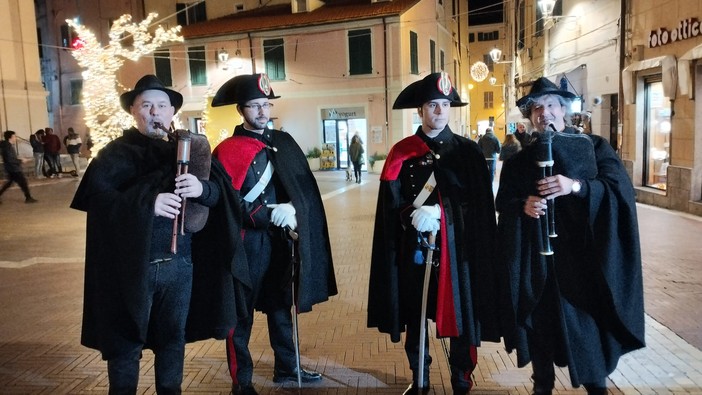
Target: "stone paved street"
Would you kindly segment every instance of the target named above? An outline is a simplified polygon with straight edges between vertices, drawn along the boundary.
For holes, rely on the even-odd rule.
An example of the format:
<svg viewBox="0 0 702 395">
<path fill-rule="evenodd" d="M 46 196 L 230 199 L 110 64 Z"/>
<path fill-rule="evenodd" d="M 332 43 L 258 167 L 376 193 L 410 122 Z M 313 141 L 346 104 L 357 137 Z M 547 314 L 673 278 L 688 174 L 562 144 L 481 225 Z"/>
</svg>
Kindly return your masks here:
<svg viewBox="0 0 702 395">
<path fill-rule="evenodd" d="M 80 345 L 85 227 L 85 214 L 67 208 L 77 184 L 77 179 L 31 181 L 31 190 L 40 203 L 28 206 L 17 188 L 4 193 L 0 207 L 0 394 L 107 394 L 106 365 L 97 352 Z M 304 367 L 321 372 L 325 378 L 321 383 L 307 386 L 299 394 L 400 394 L 412 379 L 401 343 L 391 343 L 388 336 L 366 328 L 366 300 L 373 221 L 378 187 L 378 175 L 364 174 L 364 184 L 346 183 L 344 172 L 316 172 L 330 225 L 331 240 L 340 294 L 299 318 L 302 359 Z M 702 219 L 639 204 L 640 226 L 642 239 L 647 320 L 647 348 L 624 356 L 608 383 L 611 394 L 702 394 L 702 246 L 698 238 L 702 231 Z M 189 345 L 186 352 L 184 390 L 185 394 L 229 394 L 230 386 L 223 341 L 205 341 Z M 508 355 L 500 344 L 485 343 L 479 350 L 479 366 L 475 373 L 476 386 L 472 394 L 530 394 L 530 368 L 517 369 L 514 355 Z M 272 382 L 273 356 L 268 342 L 265 318 L 258 315 L 250 345 L 256 363 L 254 383 L 260 394 L 298 393 L 292 385 L 281 386 Z M 449 373 L 440 342 L 432 338 L 430 347 L 434 362 L 430 377 L 434 394 L 451 394 Z M 143 358 L 139 394 L 154 394 L 152 353 L 146 351 Z M 584 389 L 571 389 L 566 371 L 559 371 L 556 394 L 585 394 Z"/>
</svg>

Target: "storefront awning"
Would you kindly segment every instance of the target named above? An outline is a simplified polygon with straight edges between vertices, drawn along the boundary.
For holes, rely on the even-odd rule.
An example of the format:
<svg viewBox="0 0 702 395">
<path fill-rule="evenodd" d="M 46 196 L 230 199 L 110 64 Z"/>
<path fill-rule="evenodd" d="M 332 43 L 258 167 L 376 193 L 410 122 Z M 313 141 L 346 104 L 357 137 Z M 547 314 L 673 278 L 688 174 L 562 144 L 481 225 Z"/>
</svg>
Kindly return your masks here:
<svg viewBox="0 0 702 395">
<path fill-rule="evenodd" d="M 626 67 L 622 72 L 622 81 L 624 98 L 626 104 L 634 104 L 636 95 L 636 87 L 635 72 L 660 67 L 661 69 L 664 94 L 669 99 L 674 100 L 677 88 L 677 65 L 675 56 L 671 55 L 667 55 L 635 62 Z"/>
<path fill-rule="evenodd" d="M 694 99 L 694 84 L 693 86 L 694 79 L 691 67 L 694 60 L 702 58 L 702 43 L 690 50 L 680 57 L 678 61 L 679 77 L 678 83 L 681 95 L 689 95 L 690 99 Z"/>
</svg>

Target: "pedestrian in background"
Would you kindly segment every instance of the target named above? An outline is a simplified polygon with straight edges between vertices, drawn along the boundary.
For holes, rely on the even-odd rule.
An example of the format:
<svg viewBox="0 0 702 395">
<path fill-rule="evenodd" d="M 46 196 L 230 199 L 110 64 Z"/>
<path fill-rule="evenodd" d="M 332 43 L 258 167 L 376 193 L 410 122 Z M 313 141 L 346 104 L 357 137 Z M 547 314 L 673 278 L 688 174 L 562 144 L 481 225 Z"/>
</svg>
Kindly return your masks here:
<svg viewBox="0 0 702 395">
<path fill-rule="evenodd" d="M 607 141 L 598 136 L 581 134 L 569 124 L 572 93 L 559 88 L 545 77 L 534 81 L 530 93 L 516 101 L 522 113 L 531 122 L 536 140 L 503 164 L 496 204 L 499 215 L 499 239 L 503 242 L 502 257 L 510 269 L 515 317 L 513 334 L 505 338 L 506 349 L 517 351 L 518 366 L 532 365 L 535 395 L 552 395 L 555 378 L 554 364 L 568 369 L 573 387 L 584 386 L 588 394 L 607 395 L 606 377 L 615 370 L 620 356 L 645 346 L 642 272 L 635 195 L 632 183 L 623 164 Z M 546 171 L 545 165 L 552 160 L 552 171 Z M 547 231 L 553 221 L 555 233 Z M 548 211 L 547 201 L 555 207 Z"/>
<path fill-rule="evenodd" d="M 490 175 L 491 183 L 494 179 L 496 168 L 496 162 L 501 149 L 501 144 L 498 138 L 494 135 L 492 127 L 487 127 L 484 135 L 478 140 L 478 144 L 485 158 Z"/>
<path fill-rule="evenodd" d="M 80 137 L 74 130 L 71 126 L 68 129 L 68 135 L 64 139 L 64 144 L 75 168 L 76 174 L 80 174 L 80 150 L 82 145 L 82 141 Z"/>
<path fill-rule="evenodd" d="M 525 123 L 520 121 L 516 125 L 515 137 L 519 142 L 522 147 L 524 147 L 530 143 L 532 138 L 531 137 L 531 133 L 528 131 Z"/>
<path fill-rule="evenodd" d="M 415 109 L 422 121 L 414 135 L 401 140 L 392 147 L 382 173 L 375 218 L 368 302 L 368 325 L 390 335 L 392 342 L 399 342 L 405 329 L 405 350 L 412 373 L 412 382 L 404 394 L 427 394 L 430 390 L 429 372 L 432 359 L 429 353 L 428 332 L 421 333 L 422 323 L 421 308 L 426 296 L 427 304 L 427 318 L 436 322 L 437 337 L 450 337 L 449 362 L 453 395 L 468 394 L 473 385 L 472 373 L 477 365 L 477 347 L 481 340 L 500 341 L 499 314 L 496 282 L 499 278 L 493 258 L 496 226 L 492 188 L 484 157 L 475 142 L 453 133 L 449 126 L 451 108 L 465 106 L 445 72 L 438 72 L 409 85 L 397 97 L 392 109 Z M 427 280 L 424 249 L 432 235 L 436 235 L 434 258 Z M 423 283 L 429 279 L 428 295 L 423 295 Z M 424 356 L 422 369 L 420 369 L 420 355 Z M 419 347 L 424 340 L 424 351 Z"/>
<path fill-rule="evenodd" d="M 361 140 L 360 135 L 356 134 L 352 137 L 352 141 L 349 147 L 349 156 L 351 160 L 353 167 L 355 179 L 355 182 L 361 184 L 361 171 L 364 151 Z"/>
<path fill-rule="evenodd" d="M 226 345 L 228 365 L 232 381 L 232 394 L 257 395 L 253 382 L 254 365 L 249 346 L 255 309 L 266 314 L 270 343 L 274 352 L 273 383 L 300 380 L 305 383 L 322 380 L 322 374 L 298 367 L 291 310 L 294 304 L 296 314 L 310 311 L 314 305 L 325 301 L 337 291 L 326 218 L 320 192 L 304 153 L 289 133 L 268 128 L 273 104 L 270 100 L 280 98 L 274 94 L 267 74 L 247 74 L 237 76 L 224 83 L 218 90 L 212 101 L 212 107 L 235 105 L 237 119 L 243 119 L 243 123 L 236 126 L 233 135 L 220 143 L 212 153 L 222 164 L 231 178 L 231 184 L 241 197 L 238 205 L 233 209 L 240 211 L 243 222 L 241 231 L 235 234 L 243 239 L 248 266 L 242 267 L 251 277 L 245 305 L 248 310 L 229 334 Z"/>
<path fill-rule="evenodd" d="M 9 130 L 4 132 L 4 140 L 0 144 L 0 149 L 4 164 L 6 181 L 0 189 L 0 196 L 11 186 L 13 182 L 18 184 L 25 196 L 25 203 L 34 203 L 38 201 L 32 197 L 29 189 L 27 181 L 23 173 L 22 164 L 25 160 L 21 160 L 18 158 L 15 146 L 17 137 L 14 131 Z"/>
<path fill-rule="evenodd" d="M 49 165 L 49 176 L 52 178 L 61 177 L 62 167 L 60 161 L 61 142 L 58 136 L 54 134 L 53 129 L 49 127 L 45 128 L 44 145 L 44 157 Z"/>
<path fill-rule="evenodd" d="M 29 140 L 33 150 L 35 169 L 34 167 L 35 178 L 39 179 L 44 178 L 43 172 L 44 164 L 44 149 L 43 142 L 44 130 L 40 129 L 31 135 Z"/>
<path fill-rule="evenodd" d="M 508 133 L 505 137 L 505 139 L 502 145 L 500 154 L 498 159 L 504 162 L 510 158 L 515 154 L 521 150 L 521 144 L 512 133 Z"/>
</svg>

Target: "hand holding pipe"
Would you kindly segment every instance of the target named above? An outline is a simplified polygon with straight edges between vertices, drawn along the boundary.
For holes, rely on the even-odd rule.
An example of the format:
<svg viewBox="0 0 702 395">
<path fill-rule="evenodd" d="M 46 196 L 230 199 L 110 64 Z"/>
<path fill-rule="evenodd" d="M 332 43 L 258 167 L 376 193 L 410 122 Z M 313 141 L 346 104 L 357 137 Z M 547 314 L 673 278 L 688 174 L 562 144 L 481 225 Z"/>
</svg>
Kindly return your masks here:
<svg viewBox="0 0 702 395">
<path fill-rule="evenodd" d="M 546 130 L 537 136 L 536 163 L 541 170 L 541 179 L 551 176 L 554 163 L 552 153 L 552 131 Z M 555 234 L 555 230 L 551 227 L 555 228 L 553 199 L 547 199 L 547 208 L 544 215 L 540 217 L 541 234 L 542 244 L 540 253 L 543 255 L 553 255 L 550 240 L 551 234 Z M 548 126 L 555 130 L 553 123 Z"/>
<path fill-rule="evenodd" d="M 166 132 L 170 137 L 174 137 L 177 142 L 176 167 L 176 177 L 188 173 L 188 166 L 190 162 L 191 139 L 189 130 L 179 129 L 172 133 L 162 124 L 155 121 L 154 126 Z M 171 244 L 171 253 L 176 254 L 177 252 L 177 239 L 180 227 L 180 234 L 184 236 L 185 232 L 184 226 L 185 219 L 186 198 L 183 198 L 180 213 L 174 220 Z"/>
</svg>

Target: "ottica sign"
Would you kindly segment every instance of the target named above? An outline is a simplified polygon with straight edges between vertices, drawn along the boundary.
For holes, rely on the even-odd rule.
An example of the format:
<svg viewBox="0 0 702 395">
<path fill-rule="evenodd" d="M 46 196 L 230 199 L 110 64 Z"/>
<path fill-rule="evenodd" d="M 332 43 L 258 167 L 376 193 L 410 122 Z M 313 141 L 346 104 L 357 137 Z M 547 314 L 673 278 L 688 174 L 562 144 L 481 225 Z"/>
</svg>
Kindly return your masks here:
<svg viewBox="0 0 702 395">
<path fill-rule="evenodd" d="M 700 22 L 695 18 L 689 18 L 680 21 L 677 27 L 671 30 L 664 28 L 657 29 L 650 32 L 648 47 L 653 48 L 658 47 L 679 41 L 696 37 L 702 34 Z"/>
</svg>

